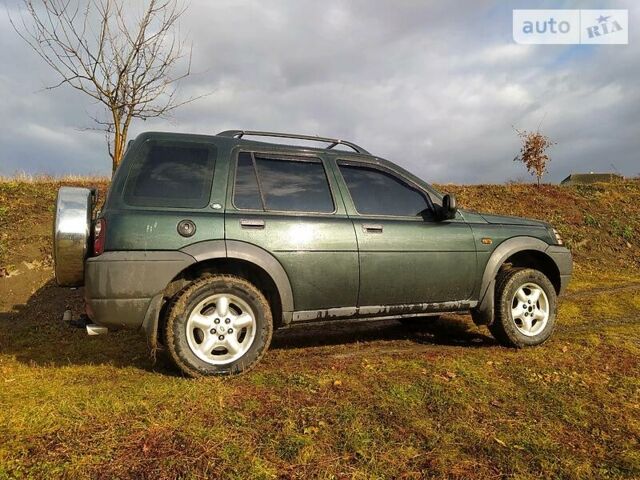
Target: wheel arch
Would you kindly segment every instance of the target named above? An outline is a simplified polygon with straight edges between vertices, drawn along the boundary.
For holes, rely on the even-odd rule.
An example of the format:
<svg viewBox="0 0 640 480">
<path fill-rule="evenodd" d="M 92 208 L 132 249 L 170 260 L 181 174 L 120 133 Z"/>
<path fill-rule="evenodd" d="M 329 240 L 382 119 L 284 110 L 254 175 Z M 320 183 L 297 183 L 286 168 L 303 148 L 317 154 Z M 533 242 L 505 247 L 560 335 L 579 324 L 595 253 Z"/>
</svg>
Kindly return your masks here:
<svg viewBox="0 0 640 480">
<path fill-rule="evenodd" d="M 491 324 L 494 316 L 494 300 L 495 280 L 500 270 L 510 265 L 520 267 L 527 267 L 539 270 L 547 276 L 553 285 L 556 293 L 560 293 L 561 287 L 561 278 L 559 269 L 553 258 L 546 253 L 550 245 L 538 238 L 523 236 L 511 238 L 503 242 L 494 250 L 487 263 L 484 270 L 479 291 L 479 304 L 471 313 L 476 324 Z"/>
<path fill-rule="evenodd" d="M 538 250 L 521 250 L 508 257 L 503 263 L 500 268 L 504 268 L 506 266 L 532 268 L 541 271 L 551 282 L 557 294 L 560 294 L 561 284 L 561 280 L 559 268 L 550 256 L 545 253 Z"/>
<path fill-rule="evenodd" d="M 169 297 L 176 293 L 185 283 L 207 273 L 222 273 L 239 275 L 253 282 L 268 298 L 273 310 L 274 322 L 288 323 L 294 308 L 294 302 L 292 290 L 288 275 L 278 260 L 268 252 L 254 245 L 245 242 L 221 240 L 217 241 L 203 242 L 186 247 L 182 251 L 192 256 L 196 261 L 177 274 L 168 285 L 165 290 Z"/>
</svg>

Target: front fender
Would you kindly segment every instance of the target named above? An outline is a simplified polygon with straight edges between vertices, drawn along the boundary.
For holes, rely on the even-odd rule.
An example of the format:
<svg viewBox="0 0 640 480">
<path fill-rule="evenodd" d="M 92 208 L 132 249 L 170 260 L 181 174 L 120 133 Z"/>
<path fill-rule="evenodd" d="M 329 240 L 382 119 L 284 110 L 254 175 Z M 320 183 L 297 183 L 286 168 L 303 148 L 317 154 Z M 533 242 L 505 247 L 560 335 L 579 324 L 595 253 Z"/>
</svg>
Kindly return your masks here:
<svg viewBox="0 0 640 480">
<path fill-rule="evenodd" d="M 479 291 L 479 302 L 477 307 L 472 310 L 472 317 L 475 323 L 489 325 L 493 322 L 494 314 L 494 304 L 495 282 L 496 276 L 500 268 L 509 257 L 518 252 L 528 250 L 538 251 L 544 253 L 550 245 L 537 238 L 525 236 L 511 238 L 503 242 L 494 250 L 487 263 L 484 270 Z"/>
<path fill-rule="evenodd" d="M 549 246 L 549 244 L 537 238 L 525 236 L 511 238 L 503 242 L 494 250 L 485 267 L 481 283 L 480 294 L 479 298 L 481 302 L 495 278 L 500 268 L 507 259 L 514 254 L 521 251 L 530 250 L 538 251 L 544 253 Z"/>
</svg>

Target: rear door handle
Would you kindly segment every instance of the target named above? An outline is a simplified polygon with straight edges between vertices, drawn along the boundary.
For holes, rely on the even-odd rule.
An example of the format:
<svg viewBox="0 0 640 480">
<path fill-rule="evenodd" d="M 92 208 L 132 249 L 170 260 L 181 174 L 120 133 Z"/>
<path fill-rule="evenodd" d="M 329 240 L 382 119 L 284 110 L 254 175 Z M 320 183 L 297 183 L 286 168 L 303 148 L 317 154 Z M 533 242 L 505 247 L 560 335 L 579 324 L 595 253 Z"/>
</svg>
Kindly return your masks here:
<svg viewBox="0 0 640 480">
<path fill-rule="evenodd" d="M 263 229 L 265 228 L 265 224 L 264 220 L 248 219 L 241 219 L 240 222 L 241 228 L 248 229 Z"/>
<path fill-rule="evenodd" d="M 365 232 L 372 233 L 383 233 L 383 225 L 379 224 L 362 224 L 362 227 Z"/>
</svg>

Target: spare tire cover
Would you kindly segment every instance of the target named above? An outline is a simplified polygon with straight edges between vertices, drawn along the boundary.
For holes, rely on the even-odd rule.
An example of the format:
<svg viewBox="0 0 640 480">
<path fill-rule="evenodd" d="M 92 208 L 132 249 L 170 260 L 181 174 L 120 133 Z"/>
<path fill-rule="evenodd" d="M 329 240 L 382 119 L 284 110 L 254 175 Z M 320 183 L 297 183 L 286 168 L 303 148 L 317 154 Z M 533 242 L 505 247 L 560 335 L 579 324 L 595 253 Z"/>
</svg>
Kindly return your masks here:
<svg viewBox="0 0 640 480">
<path fill-rule="evenodd" d="M 88 188 L 62 187 L 58 191 L 54 221 L 53 236 L 53 256 L 55 268 L 55 275 L 57 283 L 62 286 L 82 286 L 84 279 L 84 266 L 88 253 L 92 213 L 93 194 Z"/>
</svg>

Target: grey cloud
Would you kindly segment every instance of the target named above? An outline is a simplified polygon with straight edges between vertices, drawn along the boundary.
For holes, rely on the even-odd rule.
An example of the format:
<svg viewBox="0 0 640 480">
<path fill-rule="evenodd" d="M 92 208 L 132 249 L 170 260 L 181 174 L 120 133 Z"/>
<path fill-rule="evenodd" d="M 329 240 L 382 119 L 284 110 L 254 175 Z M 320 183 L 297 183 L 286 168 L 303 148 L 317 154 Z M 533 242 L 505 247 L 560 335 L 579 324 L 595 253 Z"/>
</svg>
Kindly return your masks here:
<svg viewBox="0 0 640 480">
<path fill-rule="evenodd" d="M 209 133 L 229 128 L 270 129 L 348 138 L 433 182 L 498 182 L 527 175 L 523 168 L 511 161 L 519 146 L 513 127 L 534 130 L 542 120 L 542 130 L 559 143 L 553 148 L 550 180 L 557 181 L 572 170 L 611 170 L 610 163 L 627 175 L 638 174 L 640 92 L 635 89 L 640 68 L 637 28 L 632 22 L 629 46 L 518 46 L 511 41 L 511 8 L 535 8 L 535 6 L 497 2 L 436 3 L 416 2 L 301 2 L 217 1 L 193 0 L 181 26 L 194 45 L 194 74 L 180 85 L 183 98 L 208 92 L 212 94 L 180 109 L 173 118 L 134 124 L 133 134 L 154 129 Z M 102 135 L 77 129 L 92 125 L 86 113 L 97 114 L 100 108 L 70 90 L 40 91 L 56 79 L 18 39 L 2 19 L 0 37 L 7 47 L 1 52 L 0 93 L 5 100 L 0 107 L 7 128 L 0 132 L 0 174 L 22 169 L 31 172 L 108 172 L 110 168 Z M 628 8 L 633 23 L 635 5 L 631 1 L 611 8 Z M 581 7 L 566 1 L 564 8 Z M 539 2 L 539 8 L 554 6 Z"/>
</svg>

